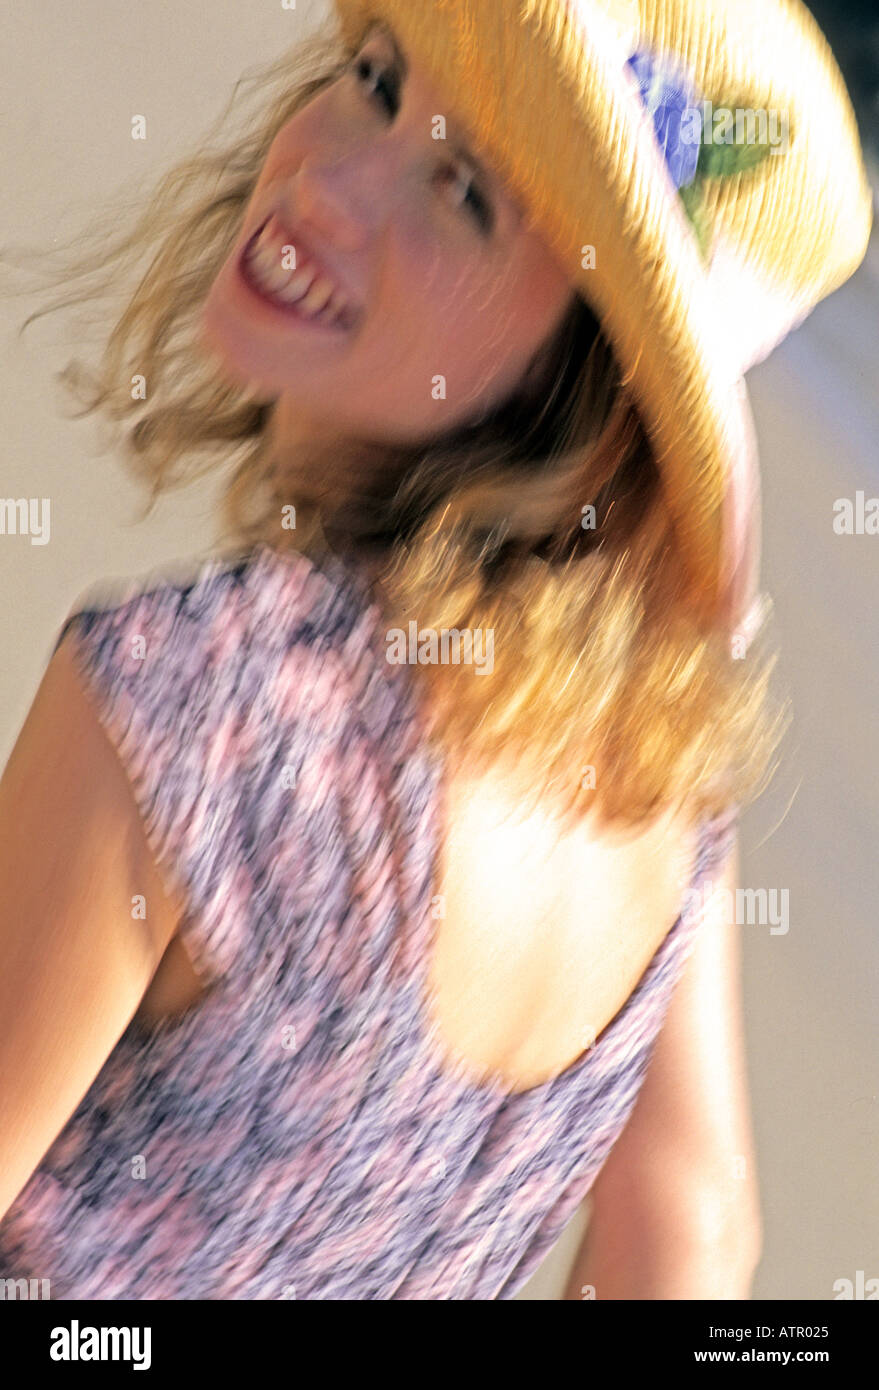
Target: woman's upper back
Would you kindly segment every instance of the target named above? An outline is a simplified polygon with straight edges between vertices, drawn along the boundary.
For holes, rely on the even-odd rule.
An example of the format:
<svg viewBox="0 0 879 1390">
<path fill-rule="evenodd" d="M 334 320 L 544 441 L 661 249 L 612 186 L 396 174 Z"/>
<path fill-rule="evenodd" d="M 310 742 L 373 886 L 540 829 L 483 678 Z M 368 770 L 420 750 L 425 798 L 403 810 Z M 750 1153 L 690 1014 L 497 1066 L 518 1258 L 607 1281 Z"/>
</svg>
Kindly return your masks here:
<svg viewBox="0 0 879 1390">
<path fill-rule="evenodd" d="M 195 1009 L 163 1022 L 136 1017 L 0 1228 L 0 1253 L 45 1241 L 63 1216 L 65 1248 L 55 1250 L 58 1277 L 81 1296 L 101 1296 L 114 1276 L 128 1296 L 273 1297 L 292 1281 L 299 1297 L 509 1297 L 528 1276 L 578 1204 L 626 1120 L 698 918 L 675 917 L 690 847 L 663 826 L 634 846 L 609 849 L 580 836 L 559 842 L 544 824 L 510 825 L 502 790 L 444 772 L 425 744 L 410 682 L 383 661 L 377 614 L 347 570 L 259 549 L 239 564 L 208 563 L 192 585 L 163 585 L 71 618 L 85 681 L 125 768 L 160 871 L 182 888 L 188 905 L 179 929 L 184 948 L 208 987 Z M 153 1263 L 131 1265 L 163 1199 L 177 1233 Z M 703 827 L 693 883 L 725 856 L 724 826 Z M 94 1222 L 125 1209 L 111 1249 L 94 1238 Z M 147 1154 L 152 1182 L 139 1190 L 127 1170 L 132 1154 Z"/>
<path fill-rule="evenodd" d="M 447 1047 L 477 1075 L 485 1071 L 499 1076 L 514 1090 L 522 1090 L 559 1074 L 588 1049 L 626 1001 L 678 915 L 696 863 L 698 833 L 669 814 L 628 837 L 597 831 L 590 819 L 568 832 L 538 810 L 521 812 L 515 788 L 498 773 L 469 776 L 465 768 L 452 773 L 446 761 L 442 785 L 437 880 L 437 915 L 429 972 L 432 1016 Z"/>
</svg>

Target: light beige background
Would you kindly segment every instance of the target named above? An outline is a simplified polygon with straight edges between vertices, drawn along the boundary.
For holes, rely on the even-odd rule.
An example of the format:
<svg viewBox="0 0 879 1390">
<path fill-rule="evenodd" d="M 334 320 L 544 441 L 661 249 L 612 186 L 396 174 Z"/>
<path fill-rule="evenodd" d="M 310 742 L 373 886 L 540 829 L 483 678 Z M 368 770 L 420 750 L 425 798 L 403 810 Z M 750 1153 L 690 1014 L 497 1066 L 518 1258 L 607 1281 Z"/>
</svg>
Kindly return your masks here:
<svg viewBox="0 0 879 1390">
<path fill-rule="evenodd" d="M 781 772 L 743 824 L 742 884 L 789 890 L 790 931 L 773 937 L 767 927 L 743 926 L 748 1048 L 765 1217 L 765 1253 L 754 1291 L 758 1298 L 831 1299 L 836 1279 L 879 1276 L 879 1106 L 877 1102 L 877 898 L 877 667 L 879 663 L 879 537 L 834 535 L 831 508 L 836 497 L 879 494 L 876 324 L 879 320 L 879 248 L 874 237 L 868 264 L 749 378 L 762 447 L 764 478 L 764 584 L 775 597 L 782 679 L 795 700 L 796 716 Z M 7 11 L 0 107 L 0 181 L 6 192 L 0 242 L 32 244 L 74 231 L 119 184 L 175 161 L 218 113 L 243 69 L 271 58 L 325 13 L 323 3 L 228 3 L 215 7 L 148 0 L 125 7 L 82 0 L 76 7 L 37 3 Z M 65 419 L 52 377 L 74 347 L 61 317 L 42 321 L 19 343 L 12 334 L 33 300 L 0 302 L 3 374 L 0 497 L 51 497 L 52 542 L 39 548 L 23 536 L 0 536 L 0 765 L 4 764 L 36 689 L 61 621 L 79 594 L 97 578 L 139 573 L 208 549 L 214 540 L 212 513 L 220 478 L 173 496 L 142 526 L 131 525 L 139 499 L 112 455 L 99 454 L 97 426 Z M 583 1223 L 582 1214 L 521 1298 L 556 1299 Z M 148 116 L 147 143 L 132 142 L 129 124 L 134 113 Z"/>
</svg>

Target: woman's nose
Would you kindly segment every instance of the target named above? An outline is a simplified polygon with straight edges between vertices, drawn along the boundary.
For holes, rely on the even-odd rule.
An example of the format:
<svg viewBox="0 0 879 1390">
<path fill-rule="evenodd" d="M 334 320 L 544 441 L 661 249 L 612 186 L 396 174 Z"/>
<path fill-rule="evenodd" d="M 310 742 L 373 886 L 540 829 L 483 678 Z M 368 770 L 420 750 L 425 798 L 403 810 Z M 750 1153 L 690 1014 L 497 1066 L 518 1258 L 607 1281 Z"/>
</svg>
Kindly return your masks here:
<svg viewBox="0 0 879 1390">
<path fill-rule="evenodd" d="M 388 143 L 382 146 L 363 144 L 333 159 L 322 155 L 307 156 L 301 163 L 294 184 L 294 206 L 322 237 L 346 251 L 359 251 L 366 245 L 372 232 L 388 214 L 399 191 L 399 159 Z"/>
</svg>

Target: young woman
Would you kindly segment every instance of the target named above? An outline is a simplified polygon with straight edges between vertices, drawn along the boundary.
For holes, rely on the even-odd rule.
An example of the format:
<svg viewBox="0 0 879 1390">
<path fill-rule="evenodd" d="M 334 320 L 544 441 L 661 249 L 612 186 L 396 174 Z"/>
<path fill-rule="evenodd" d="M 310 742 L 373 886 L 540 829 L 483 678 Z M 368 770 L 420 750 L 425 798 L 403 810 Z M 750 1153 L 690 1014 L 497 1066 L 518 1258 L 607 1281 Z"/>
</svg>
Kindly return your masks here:
<svg viewBox="0 0 879 1390">
<path fill-rule="evenodd" d="M 741 372 L 860 260 L 870 219 L 851 114 L 836 71 L 805 11 L 767 2 L 757 30 L 706 0 L 648 5 L 636 32 L 620 5 L 344 3 L 339 31 L 300 49 L 308 80 L 292 84 L 289 58 L 270 73 L 283 87 L 255 132 L 172 170 L 134 231 L 85 261 L 87 300 L 141 254 L 150 258 L 113 333 L 89 406 L 133 421 L 128 441 L 154 497 L 193 471 L 195 454 L 236 462 L 225 504 L 233 551 L 72 610 L 0 784 L 0 919 L 4 956 L 0 1042 L 0 1275 L 49 1278 L 54 1298 L 511 1298 L 590 1192 L 594 1211 L 567 1297 L 746 1297 L 759 1249 L 759 1205 L 745 1083 L 735 921 L 714 910 L 714 889 L 735 886 L 737 811 L 764 785 L 783 722 L 756 661 L 756 487 Z M 743 94 L 783 109 L 799 143 L 713 144 L 705 105 Z M 810 256 L 796 230 L 811 207 Z"/>
</svg>

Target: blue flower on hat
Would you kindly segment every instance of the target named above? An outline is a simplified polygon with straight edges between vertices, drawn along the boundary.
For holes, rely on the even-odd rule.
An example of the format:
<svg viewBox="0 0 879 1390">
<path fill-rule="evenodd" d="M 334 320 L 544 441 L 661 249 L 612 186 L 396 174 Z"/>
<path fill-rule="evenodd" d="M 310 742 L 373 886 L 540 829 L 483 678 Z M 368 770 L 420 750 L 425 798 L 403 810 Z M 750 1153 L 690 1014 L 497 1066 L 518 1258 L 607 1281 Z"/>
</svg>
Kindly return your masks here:
<svg viewBox="0 0 879 1390">
<path fill-rule="evenodd" d="M 648 49 L 637 49 L 627 61 L 626 66 L 636 80 L 642 101 L 651 118 L 657 142 L 703 258 L 710 259 L 712 230 L 705 197 L 706 182 L 747 174 L 772 151 L 767 139 L 760 139 L 730 144 L 726 135 L 720 140 L 713 139 L 712 130 L 704 128 L 703 113 L 693 80 L 677 58 L 667 54 L 659 55 Z M 735 109 L 748 106 L 748 101 L 727 98 L 720 103 L 723 108 Z"/>
<path fill-rule="evenodd" d="M 649 50 L 639 49 L 627 60 L 627 66 L 637 81 L 642 100 L 652 120 L 656 137 L 674 185 L 678 189 L 692 182 L 696 174 L 702 135 L 702 112 L 694 103 L 694 85 L 683 68 L 666 57 L 660 59 Z"/>
</svg>

